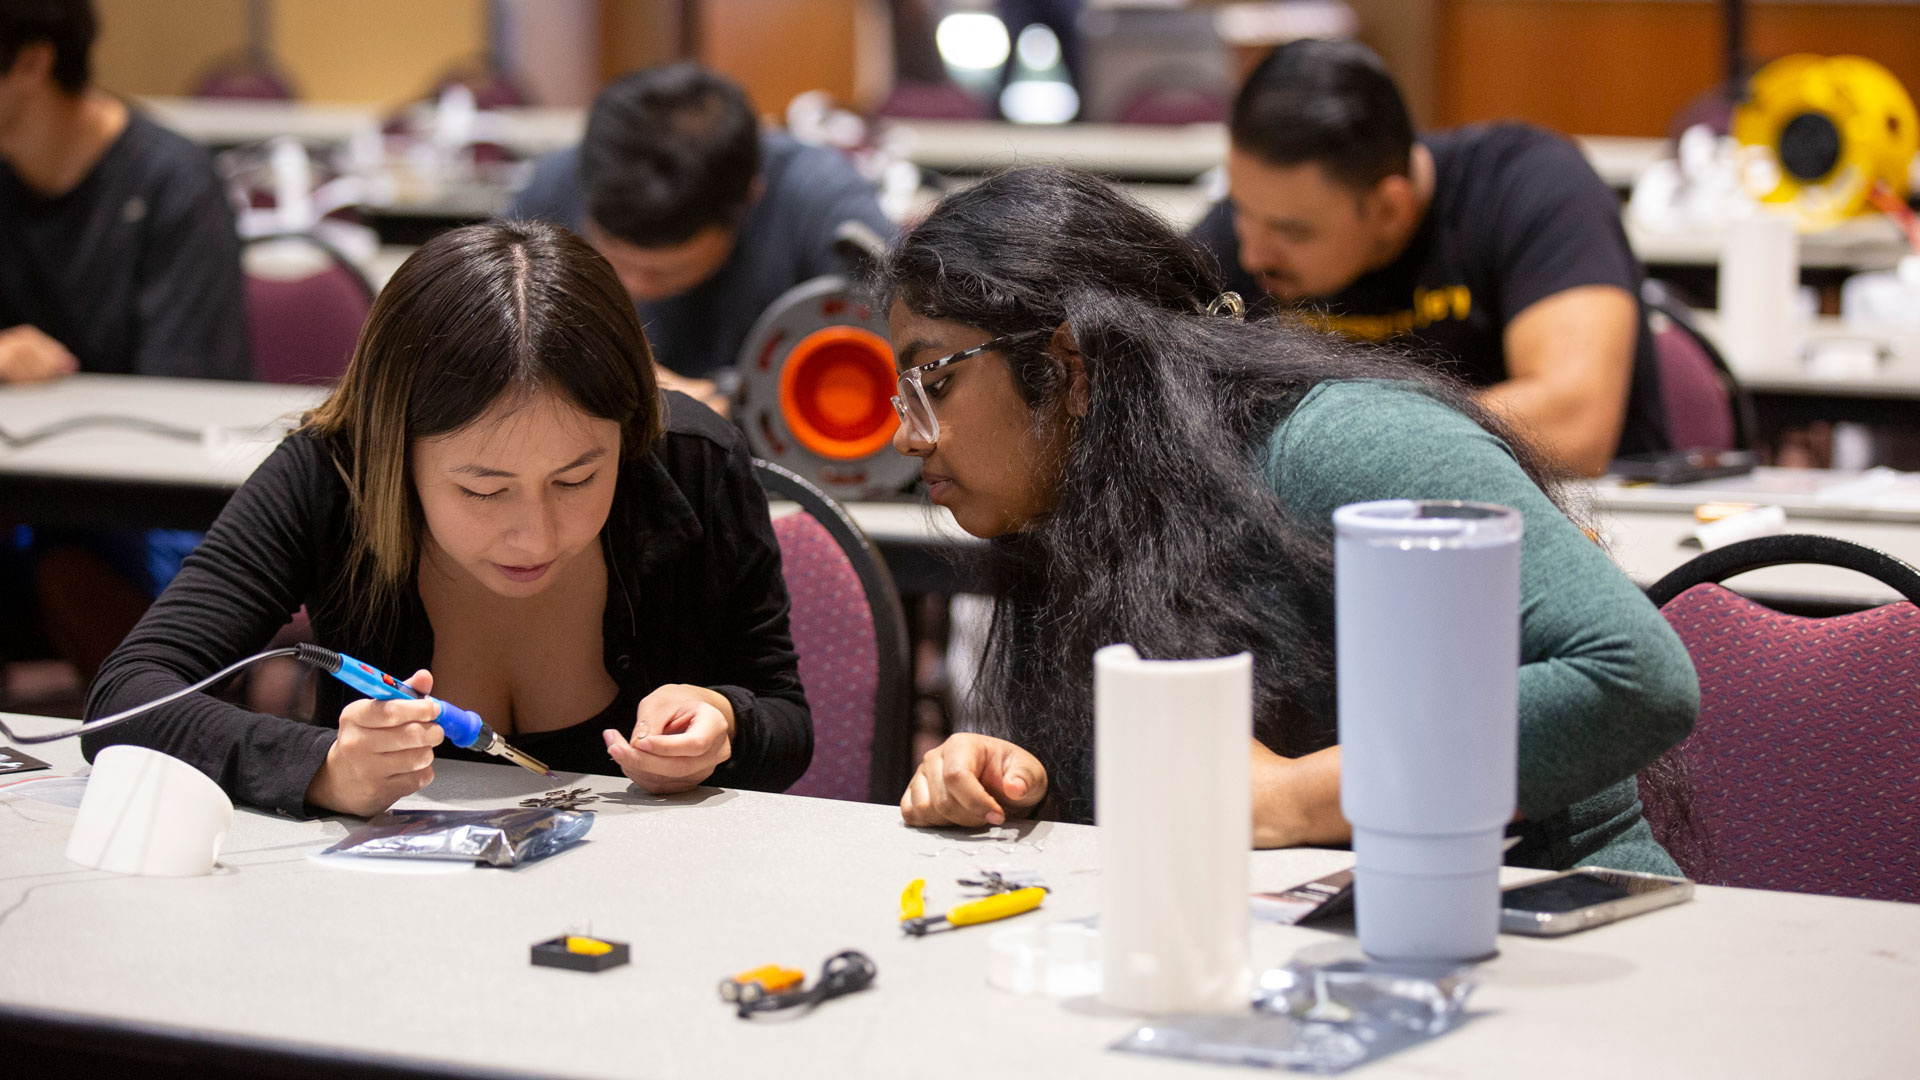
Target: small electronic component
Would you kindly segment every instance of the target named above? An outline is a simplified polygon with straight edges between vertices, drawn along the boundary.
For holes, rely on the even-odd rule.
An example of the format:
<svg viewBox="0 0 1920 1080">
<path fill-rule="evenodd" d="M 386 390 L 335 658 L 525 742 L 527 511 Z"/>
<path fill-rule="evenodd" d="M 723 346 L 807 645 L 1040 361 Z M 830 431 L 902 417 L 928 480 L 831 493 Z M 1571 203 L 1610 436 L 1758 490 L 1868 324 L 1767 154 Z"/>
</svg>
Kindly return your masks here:
<svg viewBox="0 0 1920 1080">
<path fill-rule="evenodd" d="M 801 986 L 805 977 L 803 971 L 770 964 L 721 980 L 718 989 L 721 1000 L 731 1003 L 750 1005 L 767 996 L 787 993 Z"/>
<path fill-rule="evenodd" d="M 719 990 L 722 1000 L 735 1006 L 738 1017 L 746 1020 L 756 1014 L 798 1007 L 812 1007 L 822 1002 L 871 987 L 877 975 L 877 968 L 866 955 L 856 950 L 846 950 L 831 957 L 824 963 L 820 976 L 811 987 L 802 987 L 803 972 L 770 964 L 720 981 Z"/>
<path fill-rule="evenodd" d="M 1033 871 L 996 871 L 983 869 L 976 871 L 976 877 L 957 879 L 957 885 L 980 890 L 985 894 L 1008 892 L 1030 887 L 1045 887 L 1044 882 L 1038 873 Z"/>
<path fill-rule="evenodd" d="M 521 800 L 518 806 L 530 808 L 549 808 L 565 810 L 576 810 L 586 804 L 599 801 L 601 796 L 590 793 L 592 789 L 586 786 L 570 789 L 558 789 L 542 795 Z"/>
<path fill-rule="evenodd" d="M 913 936 L 923 936 L 930 932 L 995 921 L 1032 911 L 1040 907 L 1048 891 L 1043 885 L 1012 887 L 1006 876 L 989 872 L 980 880 L 961 879 L 960 884 L 991 889 L 989 895 L 948 909 L 943 915 L 925 915 L 924 879 L 915 879 L 902 894 L 900 924 L 905 932 Z"/>
<path fill-rule="evenodd" d="M 628 943 L 608 941 L 587 935 L 568 934 L 534 944 L 531 949 L 531 963 L 537 966 L 549 966 L 589 972 L 597 972 L 628 963 L 630 958 Z"/>
</svg>

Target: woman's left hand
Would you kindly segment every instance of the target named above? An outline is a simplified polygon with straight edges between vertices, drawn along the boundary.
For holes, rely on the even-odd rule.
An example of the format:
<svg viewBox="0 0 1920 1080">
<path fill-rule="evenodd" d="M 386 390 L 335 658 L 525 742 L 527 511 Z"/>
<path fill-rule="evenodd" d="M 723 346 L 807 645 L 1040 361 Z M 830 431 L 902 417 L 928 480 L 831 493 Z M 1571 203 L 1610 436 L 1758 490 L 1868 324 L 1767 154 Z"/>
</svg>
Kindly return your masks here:
<svg viewBox="0 0 1920 1080">
<path fill-rule="evenodd" d="M 708 779 L 716 767 L 730 758 L 734 718 L 730 703 L 721 695 L 707 688 L 671 683 L 655 690 L 639 703 L 633 735 L 627 739 L 611 728 L 602 733 L 611 756 L 630 780 L 650 794 L 663 795 L 685 791 Z"/>
</svg>

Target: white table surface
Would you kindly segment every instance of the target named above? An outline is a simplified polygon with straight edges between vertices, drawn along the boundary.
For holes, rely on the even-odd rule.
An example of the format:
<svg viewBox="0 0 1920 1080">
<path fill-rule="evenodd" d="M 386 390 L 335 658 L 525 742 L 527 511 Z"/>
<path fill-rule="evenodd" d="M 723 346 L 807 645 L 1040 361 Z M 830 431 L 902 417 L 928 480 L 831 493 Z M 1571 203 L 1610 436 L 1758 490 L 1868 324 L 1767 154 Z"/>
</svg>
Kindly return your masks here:
<svg viewBox="0 0 1920 1080">
<path fill-rule="evenodd" d="M 1812 397 L 1833 396 L 1920 399 L 1920 327 L 1885 324 L 1851 324 L 1832 316 L 1820 316 L 1796 326 L 1788 351 L 1791 358 L 1787 363 L 1767 362 L 1725 347 L 1718 312 L 1702 310 L 1694 312 L 1694 320 L 1701 333 L 1716 345 L 1739 381 L 1751 391 Z M 1819 362 L 1823 350 L 1834 344 L 1851 343 L 1872 347 L 1882 355 L 1870 370 L 1834 369 Z"/>
<path fill-rule="evenodd" d="M 407 877 L 327 868 L 306 857 L 346 833 L 344 819 L 304 822 L 240 811 L 215 876 L 186 879 L 125 878 L 77 867 L 61 854 L 74 811 L 0 792 L 0 1004 L 414 1060 L 577 1077 L 691 1076 L 1060 1077 L 1234 1076 L 1217 1068 L 1106 1052 L 1135 1019 L 1083 999 L 1064 1002 L 1008 996 L 984 984 L 989 927 L 906 940 L 894 925 L 900 888 L 923 876 L 936 906 L 958 898 L 953 880 L 982 866 L 1040 871 L 1054 892 L 1030 924 L 1097 913 L 1099 861 L 1095 829 L 1042 823 L 1009 837 L 905 829 L 895 808 L 709 789 L 665 800 L 639 796 L 614 777 L 579 780 L 608 795 L 586 844 L 528 868 Z M 1856 1077 L 1910 1076 L 1920 1045 L 1911 1010 L 1920 997 L 1920 906 L 1704 887 L 1692 902 L 1557 941 L 1506 937 L 1470 1002 L 1477 1018 L 1452 1033 L 1366 1067 L 1364 1076 L 1449 1077 Z M 713 995 L 720 977 L 771 961 L 812 970 L 833 951 L 863 949 L 879 967 L 876 987 L 798 1018 L 743 1023 Z M 406 805 L 469 808 L 505 807 L 547 785 L 518 769 L 445 762 L 434 785 Z M 529 966 L 527 948 L 537 940 L 585 929 L 633 945 L 632 964 L 594 975 Z M 1350 931 L 1253 924 L 1254 965 L 1355 954 Z M 1346 852 L 1306 850 L 1252 854 L 1254 888 L 1286 887 L 1347 864 Z M 67 769 L 79 764 L 72 742 L 32 749 Z"/>
<path fill-rule="evenodd" d="M 1686 544 L 1695 527 L 1691 514 L 1667 511 L 1643 512 L 1616 510 L 1597 514 L 1608 554 L 1641 586 L 1648 586 L 1701 553 L 1701 548 Z M 1727 579 L 1726 584 L 1735 591 L 1765 598 L 1848 603 L 1869 606 L 1897 601 L 1901 595 L 1874 579 L 1836 567 L 1817 565 L 1789 565 L 1760 570 Z M 1839 537 L 1877 549 L 1920 567 L 1920 525 L 1875 521 L 1830 521 L 1800 517 L 1790 512 L 1786 531 Z"/>
<path fill-rule="evenodd" d="M 1597 508 L 1627 511 L 1692 511 L 1701 504 L 1719 502 L 1779 505 L 1793 518 L 1920 523 L 1920 473 L 1903 473 L 1885 468 L 1857 472 L 1823 469 L 1761 467 L 1749 474 L 1670 485 L 1625 482 L 1614 476 L 1592 481 L 1590 497 Z"/>
<path fill-rule="evenodd" d="M 1058 162 L 1126 178 L 1188 180 L 1223 163 L 1228 143 L 1225 125 L 1217 123 L 1178 125 L 1128 125 L 1100 123 L 1053 125 L 1025 125 L 1000 122 L 908 119 L 886 119 L 885 130 L 903 138 L 905 156 L 922 167 L 949 172 L 984 172 L 1006 167 Z"/>
<path fill-rule="evenodd" d="M 392 113 L 379 105 L 360 103 L 332 104 L 150 96 L 140 98 L 138 103 L 162 124 L 195 141 L 215 145 L 235 145 L 266 140 L 279 135 L 290 135 L 318 142 L 344 143 L 363 131 L 377 131 Z M 521 107 L 483 111 L 477 118 L 476 138 L 498 143 L 523 154 L 533 155 L 575 144 L 584 130 L 585 110 L 577 108 Z"/>
<path fill-rule="evenodd" d="M 1655 162 L 1673 156 L 1673 144 L 1665 137 L 1644 137 L 1584 135 L 1573 137 L 1589 164 L 1608 186 L 1620 190 L 1629 190 L 1642 173 Z"/>
<path fill-rule="evenodd" d="M 1637 583 L 1648 586 L 1702 551 L 1689 542 L 1696 524 L 1692 511 L 1702 503 L 1727 502 L 1778 505 L 1786 512 L 1786 532 L 1836 536 L 1880 550 L 1920 567 L 1920 477 L 1880 470 L 1863 473 L 1760 467 L 1751 474 L 1677 485 L 1627 484 L 1609 476 L 1592 482 L 1578 497 L 1589 500 L 1609 552 Z M 1902 599 L 1897 592 L 1869 577 L 1829 566 L 1792 565 L 1765 569 L 1728 579 L 1729 586 L 1741 592 L 1780 598 L 1878 604 Z"/>
<path fill-rule="evenodd" d="M 205 144 L 226 145 L 260 142 L 283 134 L 318 142 L 344 143 L 363 131 L 378 131 L 384 119 L 381 108 L 371 104 L 336 104 L 149 96 L 137 101 L 156 121 L 194 141 Z"/>
<path fill-rule="evenodd" d="M 71 433 L 19 450 L 0 449 L 0 484 L 8 474 L 136 481 L 235 489 L 270 451 L 282 420 L 316 404 L 324 394 L 318 388 L 223 382 L 81 375 L 50 384 L 0 387 L 0 428 L 17 434 L 72 415 L 103 413 L 146 417 L 184 426 L 216 429 L 218 436 L 197 444 L 122 429 L 104 428 Z M 1679 543 L 1693 526 L 1691 510 L 1697 503 L 1722 499 L 1725 489 L 1702 490 L 1696 498 L 1676 491 L 1623 490 L 1603 482 L 1593 496 L 1614 557 L 1641 585 L 1648 585 L 1698 552 Z M 1788 506 L 1790 529 L 1854 539 L 1920 565 L 1920 525 L 1910 524 L 1919 516 L 1863 495 L 1861 502 L 1821 506 L 1817 495 L 1791 500 L 1793 485 L 1820 482 L 1817 476 L 1793 480 L 1773 470 L 1782 497 L 1768 500 Z M 870 538 L 882 544 L 930 544 L 962 548 L 982 543 L 961 531 L 946 510 L 919 503 L 851 503 L 847 510 Z M 1859 576 L 1819 567 L 1782 567 L 1733 580 L 1743 590 L 1810 599 L 1824 598 L 1877 604 L 1895 597 L 1890 590 Z"/>
<path fill-rule="evenodd" d="M 888 130 L 910 133 L 907 157 L 925 167 L 946 171 L 978 171 L 1041 160 L 1064 160 L 1116 175 L 1136 177 L 1193 177 L 1223 162 L 1228 141 L 1225 125 L 1217 123 L 1182 125 L 1134 125 L 1098 123 L 1059 125 L 1022 125 L 988 121 L 895 119 L 885 121 Z M 1600 177 L 1612 187 L 1627 188 L 1652 162 L 1671 156 L 1671 144 L 1663 138 L 1576 135 L 1573 139 Z"/>
<path fill-rule="evenodd" d="M 1021 161 L 1068 160 L 1115 175 L 1187 179 L 1223 162 L 1228 138 L 1223 124 L 1159 125 L 1082 124 L 1022 125 L 999 122 L 892 118 L 882 121 L 889 130 L 908 133 L 910 160 L 941 171 L 983 171 Z M 318 141 L 344 142 L 358 132 L 381 124 L 386 116 L 377 105 L 225 100 L 148 96 L 139 101 L 163 123 L 196 141 L 220 144 L 254 143 L 284 133 Z M 535 153 L 575 143 L 584 127 L 583 109 L 534 107 L 488 111 L 501 118 L 491 136 L 504 145 Z M 1671 155 L 1671 145 L 1663 138 L 1575 135 L 1574 140 L 1601 178 L 1611 186 L 1626 189 L 1650 163 Z"/>
<path fill-rule="evenodd" d="M 18 449 L 0 445 L 0 474 L 63 476 L 235 487 L 264 460 L 292 419 L 319 402 L 324 392 L 307 386 L 90 374 L 83 373 L 47 383 L 0 385 L 0 428 L 17 437 L 76 416 L 104 415 L 143 418 L 203 433 L 195 442 L 125 428 L 93 427 L 72 431 Z"/>
<path fill-rule="evenodd" d="M 1897 226 L 1882 214 L 1849 219 L 1829 229 L 1800 236 L 1799 261 L 1802 267 L 1849 270 L 1881 270 L 1893 268 L 1911 249 Z M 1693 229 L 1672 232 L 1648 229 L 1628 213 L 1623 218 L 1630 244 L 1644 264 L 1716 266 L 1719 262 L 1724 241 L 1724 229 Z"/>
</svg>

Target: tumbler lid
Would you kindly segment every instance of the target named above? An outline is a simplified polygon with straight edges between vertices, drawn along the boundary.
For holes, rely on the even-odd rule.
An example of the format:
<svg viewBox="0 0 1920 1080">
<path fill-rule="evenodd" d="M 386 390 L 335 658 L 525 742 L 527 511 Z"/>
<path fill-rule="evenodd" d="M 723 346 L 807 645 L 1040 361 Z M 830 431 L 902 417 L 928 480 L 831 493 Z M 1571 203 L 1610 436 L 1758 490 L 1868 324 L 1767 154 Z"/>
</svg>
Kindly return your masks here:
<svg viewBox="0 0 1920 1080">
<path fill-rule="evenodd" d="M 1334 510 L 1333 519 L 1338 538 L 1372 545 L 1411 548 L 1495 547 L 1517 543 L 1522 535 L 1523 519 L 1517 510 L 1501 505 L 1447 500 L 1414 500 L 1406 499 L 1349 504 Z"/>
</svg>

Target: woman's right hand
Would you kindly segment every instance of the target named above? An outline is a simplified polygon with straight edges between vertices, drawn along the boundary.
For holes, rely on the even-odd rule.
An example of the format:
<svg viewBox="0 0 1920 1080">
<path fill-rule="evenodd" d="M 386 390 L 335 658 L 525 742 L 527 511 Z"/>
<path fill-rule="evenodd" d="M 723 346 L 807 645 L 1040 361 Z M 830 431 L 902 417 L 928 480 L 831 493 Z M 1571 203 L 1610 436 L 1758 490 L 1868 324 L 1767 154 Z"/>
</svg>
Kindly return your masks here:
<svg viewBox="0 0 1920 1080">
<path fill-rule="evenodd" d="M 1009 817 L 1022 817 L 1045 797 L 1048 783 L 1046 770 L 1037 758 L 1012 742 L 981 735 L 955 734 L 926 754 L 900 803 L 905 824 L 919 827 L 1000 825 Z"/>
<path fill-rule="evenodd" d="M 394 802 L 427 786 L 433 780 L 433 748 L 444 740 L 444 731 L 435 721 L 438 709 L 431 700 L 357 700 L 347 705 L 340 714 L 337 737 L 306 792 L 308 804 L 367 818 L 390 807 Z M 431 693 L 431 673 L 421 669 L 406 684 L 424 694 Z"/>
</svg>

